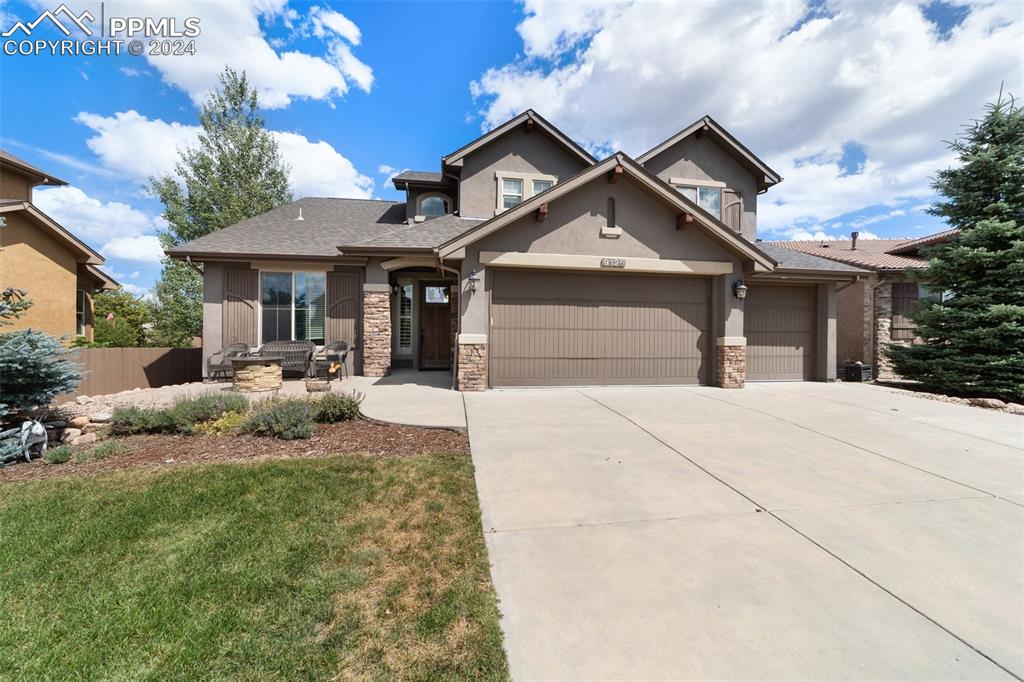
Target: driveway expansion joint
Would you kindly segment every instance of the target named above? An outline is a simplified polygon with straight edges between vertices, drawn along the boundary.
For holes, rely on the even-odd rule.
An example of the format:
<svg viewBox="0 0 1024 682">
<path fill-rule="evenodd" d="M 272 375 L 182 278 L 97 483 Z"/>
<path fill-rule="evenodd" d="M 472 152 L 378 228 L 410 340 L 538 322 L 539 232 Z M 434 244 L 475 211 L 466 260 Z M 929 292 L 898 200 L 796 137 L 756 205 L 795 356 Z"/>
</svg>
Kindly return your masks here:
<svg viewBox="0 0 1024 682">
<path fill-rule="evenodd" d="M 578 390 L 580 394 L 633 425 L 712 478 L 761 509 L 779 523 L 843 565 L 867 582 L 938 628 L 1004 672 L 1020 682 L 1024 682 L 1024 677 L 1004 665 L 972 643 L 894 592 L 845 559 L 758 502 L 748 495 L 719 477 L 629 417 L 603 403 L 582 390 Z M 919 468 L 827 435 L 769 413 L 697 393 L 703 397 L 730 405 L 761 413 L 773 418 L 875 455 L 904 465 L 999 499 L 1006 499 L 999 496 Z"/>
</svg>

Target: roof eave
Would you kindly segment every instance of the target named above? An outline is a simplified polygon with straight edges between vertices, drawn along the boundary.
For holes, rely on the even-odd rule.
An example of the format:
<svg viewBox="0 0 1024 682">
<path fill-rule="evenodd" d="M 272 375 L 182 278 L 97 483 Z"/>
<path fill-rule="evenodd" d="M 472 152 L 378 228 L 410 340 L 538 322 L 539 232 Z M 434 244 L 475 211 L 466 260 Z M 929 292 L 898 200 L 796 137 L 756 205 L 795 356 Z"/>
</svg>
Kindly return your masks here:
<svg viewBox="0 0 1024 682">
<path fill-rule="evenodd" d="M 33 218 L 32 219 L 55 235 L 64 243 L 79 255 L 83 260 L 77 261 L 89 264 L 101 265 L 106 261 L 101 255 L 56 222 L 46 214 L 29 202 L 25 201 L 19 203 L 0 206 L 0 213 L 23 211 Z"/>
<path fill-rule="evenodd" d="M 461 166 L 463 158 L 495 139 L 510 132 L 530 119 L 543 129 L 553 138 L 574 154 L 587 165 L 591 166 L 597 163 L 596 159 L 582 147 L 533 110 L 527 109 L 519 114 L 453 152 L 442 157 L 442 168 Z"/>
</svg>

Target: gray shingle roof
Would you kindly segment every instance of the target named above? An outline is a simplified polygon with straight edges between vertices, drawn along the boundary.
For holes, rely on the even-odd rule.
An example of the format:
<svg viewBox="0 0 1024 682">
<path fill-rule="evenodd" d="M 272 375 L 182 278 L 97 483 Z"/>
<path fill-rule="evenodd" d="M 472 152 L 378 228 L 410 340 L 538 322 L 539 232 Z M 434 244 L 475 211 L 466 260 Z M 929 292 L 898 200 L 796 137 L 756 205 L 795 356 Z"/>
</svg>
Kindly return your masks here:
<svg viewBox="0 0 1024 682">
<path fill-rule="evenodd" d="M 443 182 L 444 178 L 441 173 L 437 172 L 418 171 L 406 170 L 393 177 L 393 181 L 433 182 L 438 183 Z"/>
<path fill-rule="evenodd" d="M 44 180 L 43 184 L 54 185 L 67 185 L 68 183 L 33 165 L 3 149 L 0 149 L 0 163 L 12 166 L 24 173 L 42 178 Z"/>
<path fill-rule="evenodd" d="M 387 201 L 332 198 L 304 198 L 171 249 L 167 252 L 175 256 L 220 254 L 331 257 L 338 255 L 337 245 L 361 241 L 394 230 L 405 223 L 405 204 Z M 303 220 L 298 222 L 299 207 L 302 211 Z"/>
<path fill-rule="evenodd" d="M 424 222 L 407 225 L 395 230 L 373 236 L 362 241 L 342 245 L 343 252 L 345 246 L 363 248 L 432 248 L 457 237 L 485 221 L 485 219 L 464 218 L 453 215 L 447 215 L 428 220 Z"/>
<path fill-rule="evenodd" d="M 844 263 L 831 260 L 799 251 L 764 242 L 760 242 L 756 245 L 778 263 L 778 269 L 811 270 L 821 270 L 833 272 L 865 273 L 869 271 Z"/>
</svg>

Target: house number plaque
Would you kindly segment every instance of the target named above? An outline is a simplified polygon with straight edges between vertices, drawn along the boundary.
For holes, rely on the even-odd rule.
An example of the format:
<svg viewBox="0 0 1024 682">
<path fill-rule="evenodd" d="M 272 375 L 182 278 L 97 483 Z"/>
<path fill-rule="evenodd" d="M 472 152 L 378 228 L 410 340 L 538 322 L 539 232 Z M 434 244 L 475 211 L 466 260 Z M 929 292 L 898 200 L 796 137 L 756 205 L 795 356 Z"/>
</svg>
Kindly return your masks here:
<svg viewBox="0 0 1024 682">
<path fill-rule="evenodd" d="M 600 263 L 601 267 L 614 268 L 625 268 L 626 263 L 624 258 L 603 258 Z"/>
</svg>

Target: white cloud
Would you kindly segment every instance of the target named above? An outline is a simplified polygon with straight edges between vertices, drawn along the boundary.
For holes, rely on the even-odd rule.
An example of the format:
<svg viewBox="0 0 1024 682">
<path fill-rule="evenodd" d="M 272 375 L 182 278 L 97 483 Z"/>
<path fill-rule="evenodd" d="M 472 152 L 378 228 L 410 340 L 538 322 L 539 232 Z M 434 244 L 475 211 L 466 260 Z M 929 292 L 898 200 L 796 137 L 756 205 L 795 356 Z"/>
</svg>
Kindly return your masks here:
<svg viewBox="0 0 1024 682">
<path fill-rule="evenodd" d="M 138 69 L 130 67 L 121 67 L 119 70 L 121 74 L 130 77 L 139 77 L 149 75 L 148 71 Z"/>
<path fill-rule="evenodd" d="M 140 181 L 145 181 L 148 176 L 173 174 L 179 150 L 196 144 L 200 128 L 146 117 L 133 110 L 106 116 L 83 112 L 74 119 L 96 132 L 85 142 L 100 159 L 105 167 Z M 312 141 L 296 132 L 270 131 L 277 141 L 284 161 L 290 168 L 289 181 L 296 196 L 325 196 L 367 198 L 372 197 L 373 180 L 360 173 L 349 160 L 324 141 Z"/>
<path fill-rule="evenodd" d="M 314 6 L 310 11 L 310 18 L 312 22 L 314 35 L 321 38 L 327 37 L 330 33 L 334 33 L 354 45 L 359 45 L 361 41 L 361 33 L 356 24 L 337 11 Z"/>
<path fill-rule="evenodd" d="M 161 219 L 149 216 L 128 204 L 114 201 L 105 202 L 91 196 L 75 186 L 36 189 L 33 195 L 33 201 L 41 210 L 78 237 L 94 246 L 104 244 L 116 239 L 134 237 L 161 229 L 164 223 Z"/>
<path fill-rule="evenodd" d="M 821 7 L 799 2 L 739 2 L 673 4 L 669 3 L 572 3 L 526 0 L 524 19 L 519 26 L 525 56 L 485 72 L 470 88 L 482 105 L 483 128 L 489 128 L 529 107 L 535 108 L 576 139 L 600 153 L 617 148 L 636 155 L 708 112 L 779 172 L 786 180 L 759 199 L 759 228 L 765 233 L 807 230 L 845 214 L 873 206 L 912 206 L 931 196 L 930 176 L 955 161 L 942 141 L 950 139 L 994 97 L 1002 81 L 1014 86 L 1024 81 L 1024 67 L 1018 47 L 1024 40 L 1018 4 L 978 3 L 945 40 L 916 3 L 878 3 L 838 0 Z M 852 141 L 867 153 L 859 172 L 849 173 L 843 158 L 844 145 Z"/>
<path fill-rule="evenodd" d="M 136 279 L 141 275 L 140 271 L 136 270 L 135 270 L 130 273 L 127 277 L 131 279 Z"/>
<path fill-rule="evenodd" d="M 120 237 L 110 240 L 102 247 L 101 252 L 105 257 L 137 262 L 159 263 L 164 256 L 163 249 L 158 238 L 152 235 L 141 235 L 132 237 Z"/>
<path fill-rule="evenodd" d="M 124 290 L 136 296 L 145 300 L 153 300 L 152 290 L 149 288 L 129 283 L 120 282 L 123 290 Z"/>
<path fill-rule="evenodd" d="M 261 106 L 273 109 L 287 107 L 295 97 L 323 100 L 346 95 L 351 83 L 368 92 L 373 82 L 372 70 L 351 53 L 342 41 L 358 44 L 360 33 L 358 27 L 338 12 L 316 9 L 327 54 L 320 56 L 296 50 L 284 50 L 278 41 L 274 46 L 264 34 L 261 21 L 268 24 L 279 20 L 287 27 L 299 19 L 298 13 L 288 6 L 287 0 L 248 0 L 225 2 L 150 0 L 143 2 L 137 1 L 130 3 L 107 3 L 107 16 L 131 16 L 174 17 L 180 26 L 187 17 L 199 17 L 201 34 L 194 38 L 197 52 L 193 55 L 145 56 L 146 62 L 159 71 L 164 81 L 185 91 L 197 105 L 214 86 L 225 65 L 246 73 L 259 92 Z"/>
</svg>

